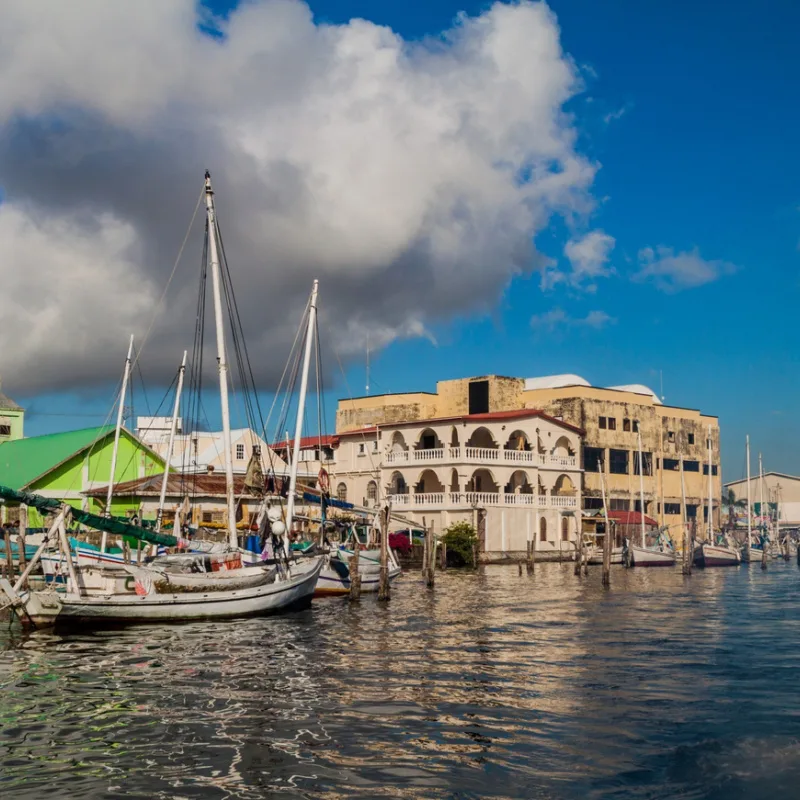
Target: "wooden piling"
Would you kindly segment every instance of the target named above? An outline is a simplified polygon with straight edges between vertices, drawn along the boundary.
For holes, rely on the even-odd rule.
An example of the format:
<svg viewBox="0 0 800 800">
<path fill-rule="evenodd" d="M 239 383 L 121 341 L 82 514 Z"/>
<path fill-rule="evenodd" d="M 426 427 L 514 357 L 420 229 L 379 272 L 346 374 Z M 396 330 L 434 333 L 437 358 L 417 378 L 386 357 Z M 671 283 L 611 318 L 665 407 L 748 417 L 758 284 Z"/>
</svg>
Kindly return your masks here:
<svg viewBox="0 0 800 800">
<path fill-rule="evenodd" d="M 12 548 L 11 534 L 8 528 L 4 533 L 5 558 L 6 564 L 6 576 L 10 582 L 14 583 L 14 572 Z"/>
<path fill-rule="evenodd" d="M 25 540 L 24 535 L 20 535 L 18 538 L 18 562 L 20 574 L 24 572 L 26 568 Z"/>
<path fill-rule="evenodd" d="M 604 472 L 600 472 L 601 487 L 605 525 L 605 532 L 603 546 L 603 569 L 602 582 L 603 586 L 610 586 L 610 572 L 612 548 L 612 531 L 608 512 L 604 476 Z M 644 508 L 641 512 L 644 513 Z"/>
<path fill-rule="evenodd" d="M 767 570 L 768 549 L 766 537 L 762 541 L 762 549 L 761 570 Z"/>
<path fill-rule="evenodd" d="M 389 579 L 388 556 L 389 518 L 390 510 L 388 504 L 381 512 L 380 517 L 381 525 L 380 570 L 380 578 L 378 600 L 387 602 L 390 598 L 390 584 Z"/>
<path fill-rule="evenodd" d="M 576 549 L 575 560 L 574 575 L 580 577 L 583 566 L 583 558 L 584 536 L 581 531 L 575 545 Z"/>
<path fill-rule="evenodd" d="M 478 545 L 477 541 L 474 541 L 472 547 L 473 565 L 473 569 L 476 570 L 478 569 Z"/>
<path fill-rule="evenodd" d="M 526 563 L 526 567 L 528 574 L 534 572 L 533 548 L 532 541 L 527 542 Z"/>
<path fill-rule="evenodd" d="M 435 570 L 434 568 L 436 556 L 436 542 L 434 536 L 432 526 L 427 532 L 426 538 L 430 539 L 428 550 L 428 558 L 426 578 L 426 584 L 428 588 L 433 588 L 435 581 Z"/>
<path fill-rule="evenodd" d="M 353 555 L 348 564 L 350 579 L 350 585 L 349 598 L 351 602 L 356 602 L 360 600 L 361 590 L 361 577 L 359 569 L 360 555 L 360 550 L 358 538 L 354 531 L 354 550 Z"/>
<path fill-rule="evenodd" d="M 440 544 L 440 551 L 439 556 L 440 570 L 444 572 L 447 568 L 447 549 L 446 544 L 443 540 Z"/>
</svg>

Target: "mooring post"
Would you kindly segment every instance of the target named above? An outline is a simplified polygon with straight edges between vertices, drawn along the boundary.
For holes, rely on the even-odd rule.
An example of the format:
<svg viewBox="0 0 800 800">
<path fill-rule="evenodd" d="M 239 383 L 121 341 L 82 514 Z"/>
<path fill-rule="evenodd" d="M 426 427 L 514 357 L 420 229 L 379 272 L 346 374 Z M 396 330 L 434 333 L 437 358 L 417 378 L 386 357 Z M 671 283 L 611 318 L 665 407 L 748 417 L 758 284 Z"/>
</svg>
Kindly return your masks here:
<svg viewBox="0 0 800 800">
<path fill-rule="evenodd" d="M 356 532 L 352 531 L 354 539 L 353 546 L 353 555 L 348 564 L 350 580 L 350 585 L 349 598 L 351 602 L 356 602 L 360 600 L 361 590 L 361 577 L 359 568 L 360 556 L 360 551 L 359 542 Z"/>
<path fill-rule="evenodd" d="M 9 529 L 4 529 L 4 542 L 6 566 L 6 575 L 9 581 L 12 583 L 14 582 L 14 572 L 12 548 L 12 536 Z"/>
<path fill-rule="evenodd" d="M 428 531 L 426 538 L 430 538 L 430 541 L 428 549 L 428 560 L 426 578 L 426 585 L 430 588 L 434 588 L 435 578 L 436 542 L 433 531 L 433 526 L 431 526 Z"/>
<path fill-rule="evenodd" d="M 443 540 L 440 544 L 440 570 L 444 572 L 447 568 L 447 548 L 446 544 Z"/>
<path fill-rule="evenodd" d="M 388 505 L 381 510 L 380 519 L 381 544 L 380 557 L 380 579 L 378 600 L 387 602 L 390 598 L 390 590 L 388 560 L 389 513 Z"/>
<path fill-rule="evenodd" d="M 765 535 L 762 539 L 762 549 L 761 570 L 767 570 L 768 548 L 768 541 Z"/>
</svg>

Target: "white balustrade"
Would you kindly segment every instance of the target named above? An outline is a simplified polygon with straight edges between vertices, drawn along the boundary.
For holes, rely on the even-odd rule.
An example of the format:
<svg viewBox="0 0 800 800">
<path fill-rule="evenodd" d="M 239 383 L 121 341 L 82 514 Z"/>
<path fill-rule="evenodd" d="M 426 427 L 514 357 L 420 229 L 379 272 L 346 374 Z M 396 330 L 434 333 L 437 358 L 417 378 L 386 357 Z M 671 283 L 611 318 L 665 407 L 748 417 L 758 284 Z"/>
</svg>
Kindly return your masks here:
<svg viewBox="0 0 800 800">
<path fill-rule="evenodd" d="M 425 462 L 440 461 L 444 459 L 444 448 L 433 448 L 431 449 L 422 449 L 413 451 L 414 461 L 421 462 Z"/>
<path fill-rule="evenodd" d="M 404 463 L 408 462 L 409 458 L 409 451 L 403 450 L 398 451 L 390 451 L 385 456 L 385 460 L 387 464 Z"/>
<path fill-rule="evenodd" d="M 567 456 L 544 454 L 532 451 L 458 446 L 451 445 L 439 448 L 393 451 L 386 453 L 383 460 L 386 465 L 403 464 L 412 462 L 419 463 L 450 463 L 463 461 L 480 463 L 485 462 L 529 465 L 536 465 L 542 467 L 569 468 L 577 468 L 577 456 Z"/>
<path fill-rule="evenodd" d="M 511 450 L 505 449 L 503 452 L 503 460 L 507 462 L 516 463 L 533 463 L 535 454 L 531 451 L 519 450 Z"/>
<path fill-rule="evenodd" d="M 406 494 L 394 494 L 396 495 L 391 495 L 387 498 L 391 503 L 392 507 L 404 507 L 410 505 L 410 495 Z"/>
<path fill-rule="evenodd" d="M 500 454 L 502 451 L 498 449 L 469 447 L 465 447 L 466 457 L 467 460 L 488 461 L 498 461 Z"/>
<path fill-rule="evenodd" d="M 574 496 L 567 496 L 551 495 L 550 499 L 552 507 L 559 508 L 573 508 L 577 506 L 577 498 Z"/>
</svg>

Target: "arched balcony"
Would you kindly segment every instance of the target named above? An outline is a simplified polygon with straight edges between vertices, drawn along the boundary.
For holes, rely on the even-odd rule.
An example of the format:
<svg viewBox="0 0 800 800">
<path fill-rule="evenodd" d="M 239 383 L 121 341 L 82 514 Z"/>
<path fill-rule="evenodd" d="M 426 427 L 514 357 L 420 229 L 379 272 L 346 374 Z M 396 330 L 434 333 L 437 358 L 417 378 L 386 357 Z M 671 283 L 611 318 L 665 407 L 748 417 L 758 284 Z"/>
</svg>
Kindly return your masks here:
<svg viewBox="0 0 800 800">
<path fill-rule="evenodd" d="M 422 431 L 416 444 L 414 450 L 414 460 L 418 462 L 435 461 L 441 461 L 444 457 L 445 453 L 444 444 L 433 429 L 428 428 Z"/>
<path fill-rule="evenodd" d="M 386 464 L 394 464 L 407 463 L 409 459 L 409 450 L 404 437 L 400 431 L 395 431 L 392 437 L 388 452 L 384 456 Z"/>
<path fill-rule="evenodd" d="M 469 460 L 492 461 L 500 461 L 501 451 L 491 432 L 485 427 L 480 427 L 475 429 L 466 444 L 465 451 L 466 458 Z"/>
</svg>

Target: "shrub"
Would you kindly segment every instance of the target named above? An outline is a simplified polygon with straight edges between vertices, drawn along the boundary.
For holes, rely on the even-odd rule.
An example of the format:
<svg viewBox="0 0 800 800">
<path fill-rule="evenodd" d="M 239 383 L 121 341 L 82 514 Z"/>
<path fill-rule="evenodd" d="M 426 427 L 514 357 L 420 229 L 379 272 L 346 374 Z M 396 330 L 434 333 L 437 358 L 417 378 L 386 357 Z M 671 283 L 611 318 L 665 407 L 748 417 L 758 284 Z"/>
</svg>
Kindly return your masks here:
<svg viewBox="0 0 800 800">
<path fill-rule="evenodd" d="M 453 524 L 447 528 L 440 540 L 447 546 L 447 556 L 448 564 L 457 567 L 474 567 L 474 546 L 477 542 L 477 535 L 473 526 L 467 522 L 461 521 Z"/>
</svg>

